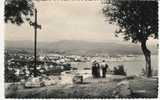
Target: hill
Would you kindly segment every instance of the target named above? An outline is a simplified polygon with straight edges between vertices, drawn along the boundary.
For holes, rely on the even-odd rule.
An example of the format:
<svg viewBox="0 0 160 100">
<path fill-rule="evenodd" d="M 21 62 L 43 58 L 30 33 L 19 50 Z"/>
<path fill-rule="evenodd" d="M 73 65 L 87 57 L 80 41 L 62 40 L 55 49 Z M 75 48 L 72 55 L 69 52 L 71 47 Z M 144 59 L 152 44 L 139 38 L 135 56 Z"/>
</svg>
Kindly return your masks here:
<svg viewBox="0 0 160 100">
<path fill-rule="evenodd" d="M 50 42 L 51 43 L 43 42 L 38 42 L 38 49 L 40 49 L 51 53 L 52 52 L 56 52 L 68 54 L 86 55 L 93 55 L 97 54 L 102 55 L 118 55 L 137 54 L 142 54 L 142 52 L 140 46 L 141 45 L 135 44 L 118 43 L 112 42 L 92 42 L 80 41 L 62 40 L 64 41 Z M 16 48 L 19 49 L 33 49 L 33 42 L 31 41 L 5 41 L 5 48 L 8 49 Z M 151 50 L 152 54 L 156 54 L 158 53 L 158 49 L 157 48 L 153 46 L 149 46 L 150 50 Z"/>
</svg>

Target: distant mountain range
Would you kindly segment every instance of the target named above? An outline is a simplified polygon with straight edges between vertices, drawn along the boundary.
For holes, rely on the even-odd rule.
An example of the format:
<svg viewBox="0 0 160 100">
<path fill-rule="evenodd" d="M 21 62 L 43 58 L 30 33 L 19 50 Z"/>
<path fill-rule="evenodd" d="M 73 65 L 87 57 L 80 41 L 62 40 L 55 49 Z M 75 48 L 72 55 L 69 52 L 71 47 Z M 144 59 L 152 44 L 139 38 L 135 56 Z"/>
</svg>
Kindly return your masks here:
<svg viewBox="0 0 160 100">
<path fill-rule="evenodd" d="M 38 49 L 40 49 L 49 52 L 59 52 L 67 54 L 87 55 L 97 55 L 95 54 L 102 55 L 120 55 L 137 54 L 142 54 L 142 52 L 140 46 L 141 45 L 135 44 L 118 43 L 106 42 L 107 43 L 93 42 L 80 41 L 72 40 L 62 40 L 64 41 L 50 42 L 51 43 L 43 42 L 38 42 Z M 33 47 L 33 42 L 31 41 L 5 41 L 5 48 L 8 49 L 16 48 L 19 49 L 32 49 Z M 158 48 L 154 46 L 149 46 L 150 51 L 151 49 L 152 54 L 158 54 Z"/>
</svg>

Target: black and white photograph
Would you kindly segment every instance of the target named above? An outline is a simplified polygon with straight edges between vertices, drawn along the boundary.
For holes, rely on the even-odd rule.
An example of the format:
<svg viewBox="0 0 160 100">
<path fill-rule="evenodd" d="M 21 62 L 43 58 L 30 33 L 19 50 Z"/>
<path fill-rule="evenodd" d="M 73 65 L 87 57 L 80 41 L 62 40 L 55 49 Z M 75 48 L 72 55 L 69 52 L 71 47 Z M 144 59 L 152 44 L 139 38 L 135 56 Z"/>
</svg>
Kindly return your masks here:
<svg viewBox="0 0 160 100">
<path fill-rule="evenodd" d="M 158 32 L 158 10 L 159 0 L 4 0 L 4 46 L 4 66 L 0 66 L 4 68 L 4 97 L 7 99 L 64 99 L 103 99 L 116 99 L 127 98 L 131 99 L 136 98 L 153 98 L 158 99 L 158 82 L 159 78 L 158 75 L 159 71 L 158 54 L 159 47 Z"/>
</svg>

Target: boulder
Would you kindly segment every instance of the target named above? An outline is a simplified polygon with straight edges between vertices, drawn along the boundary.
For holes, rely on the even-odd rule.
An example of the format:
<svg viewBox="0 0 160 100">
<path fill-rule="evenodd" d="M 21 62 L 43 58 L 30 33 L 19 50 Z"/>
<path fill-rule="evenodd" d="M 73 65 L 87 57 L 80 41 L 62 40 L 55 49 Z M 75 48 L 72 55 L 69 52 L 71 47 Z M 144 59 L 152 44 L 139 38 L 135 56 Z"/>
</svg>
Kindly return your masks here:
<svg viewBox="0 0 160 100">
<path fill-rule="evenodd" d="M 73 77 L 73 83 L 75 84 L 79 84 L 83 83 L 83 76 L 79 75 L 77 75 Z"/>
<path fill-rule="evenodd" d="M 122 81 L 118 83 L 117 82 L 117 87 L 116 88 L 113 92 L 113 96 L 116 97 L 131 97 L 132 92 L 129 85 L 129 81 L 125 80 L 123 81 Z"/>
</svg>

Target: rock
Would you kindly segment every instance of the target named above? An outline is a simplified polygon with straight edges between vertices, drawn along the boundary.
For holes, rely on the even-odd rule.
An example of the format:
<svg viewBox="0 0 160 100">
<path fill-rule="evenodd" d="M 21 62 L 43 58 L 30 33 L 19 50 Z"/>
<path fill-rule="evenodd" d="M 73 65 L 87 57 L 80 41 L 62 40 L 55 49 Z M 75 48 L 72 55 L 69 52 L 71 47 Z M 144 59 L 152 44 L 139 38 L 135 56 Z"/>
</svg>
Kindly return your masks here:
<svg viewBox="0 0 160 100">
<path fill-rule="evenodd" d="M 84 83 L 83 82 L 83 76 L 79 75 L 77 75 L 73 77 L 73 83 L 78 84 Z"/>
<path fill-rule="evenodd" d="M 126 80 L 122 81 L 118 83 L 117 82 L 117 87 L 113 92 L 113 96 L 116 97 L 130 97 L 132 92 L 131 91 L 129 84 L 130 83 Z"/>
</svg>

